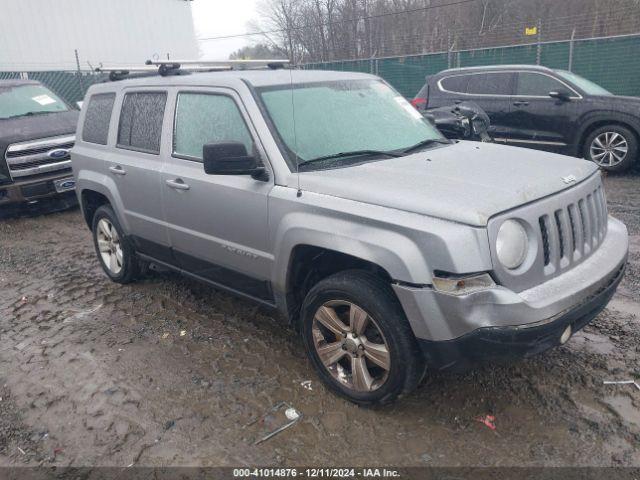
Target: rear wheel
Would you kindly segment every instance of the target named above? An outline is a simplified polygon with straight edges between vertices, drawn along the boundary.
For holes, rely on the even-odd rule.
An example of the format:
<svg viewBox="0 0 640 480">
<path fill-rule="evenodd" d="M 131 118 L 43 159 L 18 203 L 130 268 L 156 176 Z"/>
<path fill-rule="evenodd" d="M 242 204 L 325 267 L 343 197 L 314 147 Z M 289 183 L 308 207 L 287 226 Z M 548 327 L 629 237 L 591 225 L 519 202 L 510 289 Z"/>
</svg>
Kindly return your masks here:
<svg viewBox="0 0 640 480">
<path fill-rule="evenodd" d="M 308 355 L 319 376 L 331 390 L 353 402 L 365 405 L 391 402 L 399 395 L 411 392 L 418 384 L 424 371 L 424 361 L 414 336 L 401 308 L 389 286 L 377 277 L 362 271 L 349 271 L 336 274 L 321 281 L 311 289 L 306 298 L 302 310 L 302 333 Z"/>
<path fill-rule="evenodd" d="M 94 244 L 98 258 L 105 273 L 115 282 L 125 284 L 134 281 L 140 273 L 140 266 L 134 248 L 126 238 L 122 229 L 111 207 L 104 204 L 95 211 L 92 225 Z"/>
<path fill-rule="evenodd" d="M 609 171 L 620 172 L 630 168 L 635 161 L 638 155 L 638 140 L 632 131 L 624 127 L 616 125 L 608 125 L 597 129 L 590 134 L 585 141 L 584 154 L 585 158 L 592 160 L 602 168 Z"/>
</svg>

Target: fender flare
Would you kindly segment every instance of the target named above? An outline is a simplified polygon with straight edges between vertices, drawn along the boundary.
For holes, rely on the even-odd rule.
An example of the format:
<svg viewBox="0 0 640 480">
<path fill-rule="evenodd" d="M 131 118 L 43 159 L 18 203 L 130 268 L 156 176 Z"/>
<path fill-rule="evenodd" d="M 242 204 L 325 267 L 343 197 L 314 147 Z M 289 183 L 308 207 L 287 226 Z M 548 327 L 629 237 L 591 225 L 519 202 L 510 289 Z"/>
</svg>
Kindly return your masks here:
<svg viewBox="0 0 640 480">
<path fill-rule="evenodd" d="M 354 224 L 344 219 L 330 219 L 330 226 L 326 217 L 311 214 L 293 213 L 283 219 L 273 244 L 277 246 L 276 258 L 288 260 L 276 263 L 273 281 L 275 289 L 282 292 L 286 290 L 292 254 L 297 246 L 303 245 L 322 248 L 352 256 L 376 265 L 383 269 L 394 279 L 408 281 L 415 278 L 430 279 L 431 274 L 419 247 L 413 240 L 399 233 L 371 225 Z"/>
<path fill-rule="evenodd" d="M 81 207 L 84 215 L 84 208 L 82 196 L 85 191 L 94 191 L 106 197 L 113 208 L 123 229 L 127 232 L 131 231 L 123 215 L 118 215 L 118 212 L 122 212 L 124 208 L 122 200 L 114 183 L 113 179 L 96 172 L 88 170 L 83 170 L 78 173 L 76 183 L 81 187 L 78 194 Z"/>
</svg>

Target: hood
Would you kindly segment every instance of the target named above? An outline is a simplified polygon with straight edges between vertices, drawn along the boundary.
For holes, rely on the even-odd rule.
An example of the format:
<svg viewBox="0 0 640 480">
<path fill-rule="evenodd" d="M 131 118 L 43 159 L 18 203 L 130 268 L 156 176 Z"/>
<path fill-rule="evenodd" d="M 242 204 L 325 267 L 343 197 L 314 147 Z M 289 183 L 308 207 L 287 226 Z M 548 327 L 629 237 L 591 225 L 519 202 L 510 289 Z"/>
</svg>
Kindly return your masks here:
<svg viewBox="0 0 640 480">
<path fill-rule="evenodd" d="M 79 111 L 74 110 L 63 112 L 58 112 L 39 115 L 21 117 L 6 119 L 0 119 L 0 183 L 9 179 L 4 157 L 6 149 L 10 144 L 27 141 L 51 137 L 73 134 L 75 133 L 79 115 Z"/>
<path fill-rule="evenodd" d="M 528 149 L 485 143 L 461 141 L 455 144 L 416 153 L 409 156 L 381 160 L 344 168 L 306 172 L 300 174 L 301 189 L 313 192 L 435 217 L 475 226 L 486 226 L 489 218 L 497 214 L 572 187 L 597 172 L 597 166 L 592 162 L 565 156 Z M 577 181 L 566 184 L 562 177 L 574 176 Z"/>
</svg>

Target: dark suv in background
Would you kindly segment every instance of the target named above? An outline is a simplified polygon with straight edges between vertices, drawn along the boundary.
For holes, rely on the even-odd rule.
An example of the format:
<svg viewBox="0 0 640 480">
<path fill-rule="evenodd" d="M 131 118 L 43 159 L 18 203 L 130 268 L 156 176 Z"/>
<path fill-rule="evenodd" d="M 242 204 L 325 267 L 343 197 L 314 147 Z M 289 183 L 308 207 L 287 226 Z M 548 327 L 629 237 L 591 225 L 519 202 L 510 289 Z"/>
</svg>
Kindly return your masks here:
<svg viewBox="0 0 640 480">
<path fill-rule="evenodd" d="M 627 169 L 637 160 L 640 134 L 640 98 L 616 96 L 594 83 L 571 72 L 530 65 L 476 67 L 446 70 L 427 78 L 427 82 L 411 103 L 421 111 L 451 105 L 465 101 L 474 101 L 486 111 L 491 121 L 490 134 L 499 142 L 582 157 L 592 160 L 606 170 L 619 171 Z"/>
<path fill-rule="evenodd" d="M 70 155 L 69 151 L 74 144 L 76 127 L 79 113 L 48 89 L 37 81 L 17 79 L 0 81 L 0 214 L 9 213 L 22 204 L 33 204 L 46 200 L 47 206 L 59 208 L 63 208 L 77 204 L 74 191 L 75 182 L 72 176 Z"/>
</svg>

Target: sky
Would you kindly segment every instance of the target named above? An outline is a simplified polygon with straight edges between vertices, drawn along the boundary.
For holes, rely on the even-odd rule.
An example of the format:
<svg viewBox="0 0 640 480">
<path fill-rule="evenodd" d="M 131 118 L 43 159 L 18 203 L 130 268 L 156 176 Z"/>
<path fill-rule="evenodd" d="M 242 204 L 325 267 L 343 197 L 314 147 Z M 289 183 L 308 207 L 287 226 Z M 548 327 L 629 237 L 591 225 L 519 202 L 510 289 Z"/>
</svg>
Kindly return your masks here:
<svg viewBox="0 0 640 480">
<path fill-rule="evenodd" d="M 243 33 L 247 31 L 247 22 L 257 19 L 256 6 L 260 0 L 192 0 L 192 11 L 197 38 L 212 37 Z M 243 38 L 236 38 L 232 39 L 199 41 L 200 50 L 202 59 L 213 60 L 227 60 L 230 53 L 248 44 L 247 40 Z"/>
</svg>

